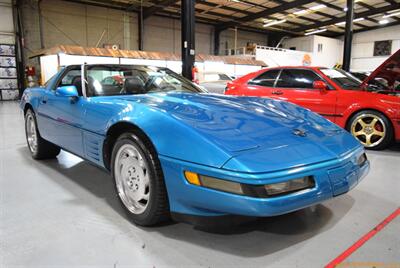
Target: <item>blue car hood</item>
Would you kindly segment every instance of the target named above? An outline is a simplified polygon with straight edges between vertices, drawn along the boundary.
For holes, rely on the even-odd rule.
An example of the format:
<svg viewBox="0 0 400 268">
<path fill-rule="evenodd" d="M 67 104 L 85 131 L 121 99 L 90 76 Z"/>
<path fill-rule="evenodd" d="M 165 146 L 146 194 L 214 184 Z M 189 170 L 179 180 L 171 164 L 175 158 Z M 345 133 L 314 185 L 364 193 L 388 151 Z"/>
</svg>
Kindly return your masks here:
<svg viewBox="0 0 400 268">
<path fill-rule="evenodd" d="M 340 156 L 361 145 L 350 135 L 339 127 L 318 115 L 291 103 L 264 98 L 244 97 L 236 97 L 208 94 L 168 93 L 155 93 L 140 96 L 136 96 L 135 100 L 154 107 L 195 130 L 208 140 L 228 152 L 231 157 L 223 167 L 231 170 L 244 171 L 263 172 L 276 168 L 276 164 L 288 163 L 284 166 L 290 167 L 329 160 Z M 295 135 L 300 133 L 305 135 Z"/>
</svg>

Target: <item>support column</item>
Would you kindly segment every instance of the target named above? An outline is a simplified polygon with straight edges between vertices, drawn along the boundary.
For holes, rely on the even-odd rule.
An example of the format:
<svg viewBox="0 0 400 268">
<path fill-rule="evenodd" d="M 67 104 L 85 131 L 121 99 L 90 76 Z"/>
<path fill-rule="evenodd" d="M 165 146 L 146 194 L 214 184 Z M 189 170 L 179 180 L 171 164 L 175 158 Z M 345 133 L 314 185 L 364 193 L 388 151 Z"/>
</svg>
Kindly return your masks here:
<svg viewBox="0 0 400 268">
<path fill-rule="evenodd" d="M 143 9 L 143 7 L 141 7 L 140 11 L 138 13 L 138 50 L 142 51 L 143 49 L 143 42 L 144 26 Z"/>
<path fill-rule="evenodd" d="M 219 55 L 220 45 L 220 37 L 221 31 L 216 27 L 214 27 L 214 55 Z"/>
<path fill-rule="evenodd" d="M 352 42 L 353 34 L 353 29 L 354 9 L 354 0 L 347 0 L 346 22 L 345 29 L 344 43 L 343 64 L 343 70 L 348 71 L 349 71 L 350 67 L 351 57 Z"/>
<path fill-rule="evenodd" d="M 23 37 L 23 32 L 21 31 L 22 27 L 20 12 L 21 2 L 20 0 L 14 0 L 13 2 L 12 0 L 13 5 L 12 7 L 13 17 L 13 21 L 15 37 L 15 50 L 16 62 L 17 76 L 17 80 L 19 92 L 19 97 L 21 97 L 23 92 L 25 88 L 24 78 L 25 76 L 25 71 L 24 66 L 25 68 L 23 45 L 22 41 Z"/>
<path fill-rule="evenodd" d="M 182 0 L 181 5 L 181 39 L 182 61 L 182 75 L 188 79 L 192 80 L 192 69 L 194 65 L 195 57 L 195 0 Z"/>
</svg>

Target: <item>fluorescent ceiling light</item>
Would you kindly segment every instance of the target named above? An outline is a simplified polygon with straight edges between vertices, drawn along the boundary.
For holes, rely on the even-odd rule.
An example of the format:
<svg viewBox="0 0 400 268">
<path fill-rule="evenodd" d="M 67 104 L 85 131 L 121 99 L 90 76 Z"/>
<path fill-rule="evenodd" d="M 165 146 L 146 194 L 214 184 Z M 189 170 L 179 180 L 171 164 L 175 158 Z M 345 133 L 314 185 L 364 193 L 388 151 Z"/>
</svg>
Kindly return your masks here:
<svg viewBox="0 0 400 268">
<path fill-rule="evenodd" d="M 397 12 L 385 15 L 382 17 L 383 19 L 395 16 L 399 16 L 400 15 L 400 11 L 398 12 Z"/>
<path fill-rule="evenodd" d="M 385 19 L 384 20 L 380 20 L 379 23 L 380 24 L 385 24 L 389 23 L 389 20 Z"/>
<path fill-rule="evenodd" d="M 327 31 L 327 29 L 320 29 L 318 30 L 317 30 L 305 33 L 306 37 L 308 35 L 310 35 L 323 32 Z"/>
<path fill-rule="evenodd" d="M 311 10 L 318 10 L 326 7 L 326 5 L 322 4 L 318 5 L 308 8 Z"/>
<path fill-rule="evenodd" d="M 262 26 L 267 27 L 279 24 L 286 22 L 286 19 L 283 20 L 273 21 L 265 24 Z"/>
<path fill-rule="evenodd" d="M 304 10 L 297 11 L 292 14 L 296 15 L 301 15 L 309 12 L 307 11 L 309 10 L 304 9 Z"/>
<path fill-rule="evenodd" d="M 356 18 L 358 19 L 354 19 L 353 22 L 353 23 L 356 22 L 362 21 L 366 19 L 363 18 Z M 347 24 L 346 23 L 344 20 L 343 22 L 335 23 L 335 25 L 340 26 Z"/>
<path fill-rule="evenodd" d="M 321 5 L 318 5 L 311 7 L 307 9 L 300 10 L 292 13 L 294 14 L 292 15 L 301 15 L 305 14 L 309 12 L 315 11 L 326 7 L 327 6 L 323 4 L 319 4 Z"/>
</svg>

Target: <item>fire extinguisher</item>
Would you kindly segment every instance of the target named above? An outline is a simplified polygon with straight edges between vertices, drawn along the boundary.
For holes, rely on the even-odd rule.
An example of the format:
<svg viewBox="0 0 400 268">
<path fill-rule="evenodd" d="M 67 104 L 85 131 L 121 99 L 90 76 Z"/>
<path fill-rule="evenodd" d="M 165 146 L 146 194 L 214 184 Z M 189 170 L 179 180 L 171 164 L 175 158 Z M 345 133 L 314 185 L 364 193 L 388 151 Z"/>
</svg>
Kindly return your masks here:
<svg viewBox="0 0 400 268">
<path fill-rule="evenodd" d="M 32 87 L 36 86 L 36 71 L 34 66 L 26 66 L 25 71 L 25 73 L 27 81 L 28 87 Z"/>
<path fill-rule="evenodd" d="M 197 66 L 193 66 L 192 71 L 192 80 L 194 83 L 199 84 L 198 70 Z"/>
</svg>

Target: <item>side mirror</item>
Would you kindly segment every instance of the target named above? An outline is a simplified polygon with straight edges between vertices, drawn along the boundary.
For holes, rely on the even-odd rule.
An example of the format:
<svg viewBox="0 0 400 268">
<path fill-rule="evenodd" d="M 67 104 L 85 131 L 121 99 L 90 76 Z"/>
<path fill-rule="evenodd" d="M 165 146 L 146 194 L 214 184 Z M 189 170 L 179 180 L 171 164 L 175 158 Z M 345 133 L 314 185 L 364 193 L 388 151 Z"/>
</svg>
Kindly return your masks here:
<svg viewBox="0 0 400 268">
<path fill-rule="evenodd" d="M 323 91 L 327 90 L 327 84 L 323 81 L 317 80 L 319 81 L 314 81 L 313 84 L 313 88 L 316 89 L 320 89 L 318 90 Z"/>
<path fill-rule="evenodd" d="M 77 89 L 75 86 L 71 85 L 72 86 L 66 86 L 58 87 L 56 90 L 56 95 L 66 97 L 74 98 L 78 98 L 79 96 Z"/>
</svg>

